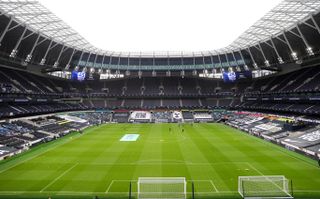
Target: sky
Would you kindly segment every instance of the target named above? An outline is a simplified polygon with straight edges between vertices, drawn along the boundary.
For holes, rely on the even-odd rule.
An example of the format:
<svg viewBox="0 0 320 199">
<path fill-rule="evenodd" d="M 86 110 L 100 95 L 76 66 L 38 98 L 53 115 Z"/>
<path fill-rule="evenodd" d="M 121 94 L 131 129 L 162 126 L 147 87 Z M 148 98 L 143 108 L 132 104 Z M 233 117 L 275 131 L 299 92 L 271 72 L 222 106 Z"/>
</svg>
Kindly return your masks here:
<svg viewBox="0 0 320 199">
<path fill-rule="evenodd" d="M 40 0 L 38 1 L 58 16 L 95 46 L 104 50 L 113 51 L 132 51 L 136 52 L 165 51 L 202 51 L 218 49 L 226 46 L 230 44 L 246 30 L 269 11 L 283 0 Z"/>
</svg>

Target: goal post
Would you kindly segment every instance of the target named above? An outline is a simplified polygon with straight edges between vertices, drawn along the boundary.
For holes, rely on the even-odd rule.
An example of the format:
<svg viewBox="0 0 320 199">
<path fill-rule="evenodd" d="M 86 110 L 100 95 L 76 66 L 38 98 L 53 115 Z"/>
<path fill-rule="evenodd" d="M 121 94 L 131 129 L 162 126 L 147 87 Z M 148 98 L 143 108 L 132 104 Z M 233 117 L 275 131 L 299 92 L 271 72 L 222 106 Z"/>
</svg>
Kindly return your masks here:
<svg viewBox="0 0 320 199">
<path fill-rule="evenodd" d="M 154 199 L 158 198 L 159 199 L 163 198 L 170 199 L 186 199 L 187 191 L 186 192 L 187 187 L 187 183 L 185 177 L 139 177 L 137 184 L 137 189 L 138 199 Z"/>
<path fill-rule="evenodd" d="M 239 176 L 238 181 L 238 191 L 242 198 L 249 199 L 254 199 L 258 198 L 263 199 L 261 198 L 288 199 L 293 198 L 290 192 L 289 185 L 290 187 L 289 181 L 285 176 L 279 175 L 277 176 Z"/>
</svg>

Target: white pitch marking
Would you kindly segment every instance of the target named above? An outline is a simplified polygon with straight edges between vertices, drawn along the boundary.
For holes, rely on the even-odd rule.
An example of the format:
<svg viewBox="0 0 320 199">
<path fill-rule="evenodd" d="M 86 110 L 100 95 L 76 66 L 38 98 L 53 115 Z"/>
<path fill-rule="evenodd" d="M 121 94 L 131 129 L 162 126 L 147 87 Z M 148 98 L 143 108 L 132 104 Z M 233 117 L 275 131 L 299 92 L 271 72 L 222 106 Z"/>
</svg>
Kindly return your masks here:
<svg viewBox="0 0 320 199">
<path fill-rule="evenodd" d="M 187 182 L 209 182 L 212 186 L 217 194 L 218 193 L 220 192 L 215 185 L 212 180 L 187 180 Z M 203 192 L 196 192 L 199 193 L 205 193 Z M 209 192 L 207 193 L 211 193 L 213 192 Z"/>
<path fill-rule="evenodd" d="M 247 162 L 246 164 L 251 168 L 261 175 L 262 176 L 266 176 L 264 174 L 254 167 L 254 166 Z"/>
<path fill-rule="evenodd" d="M 137 180 L 112 180 L 107 189 L 104 193 L 107 194 L 111 188 L 114 183 L 119 182 L 137 182 Z M 111 193 L 115 193 L 117 192 L 113 192 Z"/>
<path fill-rule="evenodd" d="M 26 162 L 42 155 L 58 147 L 68 143 L 74 139 L 71 139 L 67 140 L 67 141 L 63 143 L 59 143 L 55 146 L 51 147 L 48 147 L 50 148 L 40 153 L 30 157 L 26 159 L 11 166 L 6 168 L 5 169 L 0 171 L 0 173 L 2 173 L 13 168 Z M 76 139 L 77 139 L 83 135 L 79 135 L 81 136 L 76 137 Z"/>
<path fill-rule="evenodd" d="M 252 165 L 251 164 L 247 162 L 247 165 L 250 167 L 262 176 L 267 177 L 266 175 L 265 175 L 260 171 Z M 280 189 L 281 190 L 285 192 L 286 194 L 290 195 L 290 194 L 283 190 L 282 187 L 281 187 L 275 183 L 270 180 L 267 180 L 270 182 Z"/>
<path fill-rule="evenodd" d="M 216 187 L 212 180 L 210 180 L 211 185 L 212 185 L 217 193 L 219 193 L 219 191 Z"/>
<path fill-rule="evenodd" d="M 107 189 L 105 192 L 106 195 L 109 191 L 111 187 L 114 182 L 114 180 L 112 180 Z"/>
<path fill-rule="evenodd" d="M 57 181 L 67 173 L 77 166 L 79 163 L 74 164 L 72 167 L 71 167 L 56 178 L 47 185 L 42 189 L 41 190 L 40 192 L 42 192 L 53 184 Z"/>
<path fill-rule="evenodd" d="M 102 194 L 106 192 L 98 192 L 94 191 L 90 192 L 74 191 L 44 191 L 41 193 L 45 194 L 49 194 L 64 195 L 85 195 L 98 194 Z M 0 191 L 0 195 L 8 195 L 25 194 L 37 194 L 40 192 L 38 191 Z M 320 193 L 320 190 L 295 190 L 295 193 Z M 238 191 L 221 191 L 218 193 L 238 193 Z M 211 194 L 214 192 L 198 192 L 196 193 L 205 194 Z M 112 192 L 112 194 L 122 194 L 127 192 Z M 190 194 L 193 192 L 188 192 L 186 193 Z M 133 192 L 131 193 L 135 193 L 137 192 Z"/>
</svg>

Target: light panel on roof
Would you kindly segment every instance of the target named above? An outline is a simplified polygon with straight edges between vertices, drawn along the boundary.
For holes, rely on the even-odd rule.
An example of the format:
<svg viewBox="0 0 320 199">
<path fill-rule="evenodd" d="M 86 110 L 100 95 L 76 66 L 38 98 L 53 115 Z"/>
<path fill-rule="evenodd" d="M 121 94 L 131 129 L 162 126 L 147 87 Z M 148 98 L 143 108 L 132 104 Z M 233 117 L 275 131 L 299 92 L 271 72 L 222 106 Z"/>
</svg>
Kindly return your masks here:
<svg viewBox="0 0 320 199">
<path fill-rule="evenodd" d="M 12 16 L 17 21 L 28 26 L 29 29 L 42 33 L 45 36 L 51 38 L 55 41 L 77 49 L 99 54 L 125 56 L 136 57 L 166 57 L 201 56 L 234 51 L 254 45 L 255 45 L 259 42 L 267 40 L 281 33 L 285 30 L 292 28 L 296 24 L 304 20 L 314 13 L 319 11 L 320 7 L 320 0 L 285 0 L 270 11 L 236 39 L 233 43 L 226 47 L 218 50 L 195 52 L 115 52 L 102 50 L 95 47 L 62 20 L 60 19 L 37 1 L 31 0 L 0 0 L 0 11 L 4 14 Z"/>
</svg>

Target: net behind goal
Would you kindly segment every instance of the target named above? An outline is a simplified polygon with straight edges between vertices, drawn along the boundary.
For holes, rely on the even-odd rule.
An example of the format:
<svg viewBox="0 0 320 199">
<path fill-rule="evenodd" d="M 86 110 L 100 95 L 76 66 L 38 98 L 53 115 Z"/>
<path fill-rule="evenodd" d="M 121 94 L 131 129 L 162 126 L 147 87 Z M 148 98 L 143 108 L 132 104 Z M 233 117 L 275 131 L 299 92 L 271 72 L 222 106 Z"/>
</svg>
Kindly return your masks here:
<svg viewBox="0 0 320 199">
<path fill-rule="evenodd" d="M 244 198 L 293 198 L 290 193 L 289 186 L 289 180 L 287 179 L 283 176 L 239 176 L 238 183 L 238 191 L 240 195 Z"/>
<path fill-rule="evenodd" d="M 145 198 L 152 199 L 158 198 L 175 199 L 185 199 L 186 197 L 186 179 L 183 177 L 140 177 L 138 180 L 138 199 L 147 199 Z"/>
</svg>

